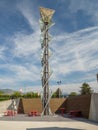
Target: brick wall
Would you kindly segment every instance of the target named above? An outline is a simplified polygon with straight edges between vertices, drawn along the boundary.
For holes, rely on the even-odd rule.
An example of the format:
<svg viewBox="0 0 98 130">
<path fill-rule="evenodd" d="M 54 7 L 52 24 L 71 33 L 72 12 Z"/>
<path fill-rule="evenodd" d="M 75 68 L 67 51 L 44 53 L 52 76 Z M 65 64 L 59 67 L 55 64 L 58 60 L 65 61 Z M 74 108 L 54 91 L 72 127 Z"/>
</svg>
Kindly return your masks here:
<svg viewBox="0 0 98 130">
<path fill-rule="evenodd" d="M 65 108 L 66 106 L 66 112 L 69 112 L 71 110 L 80 110 L 82 113 L 83 117 L 88 118 L 89 114 L 90 104 L 91 99 L 91 95 L 79 95 L 81 96 L 69 97 L 66 101 L 66 103 Z"/>
</svg>

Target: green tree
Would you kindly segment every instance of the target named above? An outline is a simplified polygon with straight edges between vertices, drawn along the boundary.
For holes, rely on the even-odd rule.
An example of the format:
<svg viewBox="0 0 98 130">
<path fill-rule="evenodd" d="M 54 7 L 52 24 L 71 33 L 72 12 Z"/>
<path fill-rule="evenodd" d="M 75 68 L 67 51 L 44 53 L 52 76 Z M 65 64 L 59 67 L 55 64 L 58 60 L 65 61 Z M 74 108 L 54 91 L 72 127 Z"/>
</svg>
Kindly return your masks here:
<svg viewBox="0 0 98 130">
<path fill-rule="evenodd" d="M 62 92 L 60 88 L 59 88 L 53 93 L 52 97 L 54 98 L 58 98 L 62 97 Z"/>
<path fill-rule="evenodd" d="M 3 95 L 3 93 L 4 92 L 0 91 L 0 95 Z"/>
<path fill-rule="evenodd" d="M 28 92 L 22 95 L 24 96 L 22 97 L 27 98 L 39 98 L 41 96 L 36 92 L 37 93 L 32 92 Z"/>
<path fill-rule="evenodd" d="M 70 97 L 72 96 L 76 96 L 79 95 L 75 92 L 71 92 L 69 95 Z"/>
<path fill-rule="evenodd" d="M 83 95 L 87 94 L 91 94 L 93 91 L 89 85 L 88 83 L 83 83 L 81 87 L 80 94 Z"/>
<path fill-rule="evenodd" d="M 0 91 L 0 101 L 9 100 L 10 99 L 10 95 L 6 94 L 3 93 L 5 92 Z"/>
<path fill-rule="evenodd" d="M 21 92 L 18 91 L 14 92 L 11 96 L 12 98 L 16 98 L 21 97 Z"/>
<path fill-rule="evenodd" d="M 31 98 L 34 97 L 34 93 L 32 92 L 27 92 L 26 96 L 27 98 Z"/>
</svg>

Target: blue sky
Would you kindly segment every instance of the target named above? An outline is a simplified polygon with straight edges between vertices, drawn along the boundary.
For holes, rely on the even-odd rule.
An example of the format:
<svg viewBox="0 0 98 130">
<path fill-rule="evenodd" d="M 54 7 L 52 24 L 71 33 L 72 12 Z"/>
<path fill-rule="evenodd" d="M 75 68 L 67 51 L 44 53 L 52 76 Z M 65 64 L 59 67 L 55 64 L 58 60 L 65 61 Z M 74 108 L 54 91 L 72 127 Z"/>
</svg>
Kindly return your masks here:
<svg viewBox="0 0 98 130">
<path fill-rule="evenodd" d="M 59 86 L 63 92 L 69 93 L 73 91 L 79 92 L 81 85 L 85 82 L 89 83 L 92 88 L 94 92 L 98 92 L 98 86 L 96 78 L 96 74 L 98 73 L 98 0 L 56 0 L 0 0 L 0 88 L 8 88 L 18 90 L 21 88 L 25 91 L 41 91 L 41 58 L 40 31 L 39 20 L 40 16 L 39 9 L 40 6 L 56 10 L 52 20 L 56 24 L 49 30 L 53 38 L 50 44 L 49 44 L 52 51 L 52 55 L 49 60 L 51 68 L 54 71 L 50 79 L 50 87 L 54 92 Z M 62 81 L 61 85 L 57 85 L 57 81 Z"/>
</svg>

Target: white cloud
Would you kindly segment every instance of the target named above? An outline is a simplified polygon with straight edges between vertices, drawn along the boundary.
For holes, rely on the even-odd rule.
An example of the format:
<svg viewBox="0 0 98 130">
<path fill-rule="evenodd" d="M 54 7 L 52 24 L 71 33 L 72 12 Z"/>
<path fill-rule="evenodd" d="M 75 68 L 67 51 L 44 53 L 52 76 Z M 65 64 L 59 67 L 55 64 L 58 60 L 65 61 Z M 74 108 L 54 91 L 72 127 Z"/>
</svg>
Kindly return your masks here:
<svg viewBox="0 0 98 130">
<path fill-rule="evenodd" d="M 39 73 L 37 66 L 31 65 L 33 66 L 29 66 L 27 69 L 25 66 L 18 66 L 20 65 L 16 66 L 14 64 L 14 66 L 10 68 L 14 71 L 15 71 L 16 75 L 18 78 L 18 80 L 23 81 L 31 81 L 32 83 L 41 79 L 40 78 L 39 75 L 38 77 Z"/>
<path fill-rule="evenodd" d="M 53 51 L 53 55 L 50 60 L 51 68 L 52 68 L 54 72 L 51 80 L 57 80 L 61 79 L 63 75 L 67 76 L 67 74 L 77 71 L 83 72 L 87 72 L 87 74 L 79 80 L 77 82 L 82 82 L 88 79 L 91 80 L 95 80 L 94 76 L 95 72 L 92 71 L 98 66 L 98 60 L 96 53 L 98 54 L 97 50 L 98 46 L 98 37 L 97 39 L 98 33 L 98 27 L 93 27 L 95 28 L 90 28 L 78 31 L 79 32 L 76 32 L 68 34 L 64 34 L 57 36 L 54 39 L 50 45 Z M 41 68 L 40 68 L 36 65 L 30 62 L 31 63 L 20 64 L 16 64 L 10 63 L 12 64 L 6 64 L 0 67 L 4 67 L 9 70 L 15 74 L 13 81 L 12 82 L 12 78 L 7 80 L 7 77 L 6 80 L 6 85 L 10 79 L 10 81 L 9 84 L 16 83 L 16 84 L 20 82 L 21 81 L 28 81 L 26 80 L 33 82 L 38 81 L 39 83 L 40 77 L 40 72 Z M 33 53 L 34 54 L 38 51 L 40 47 L 40 43 L 39 43 L 37 38 L 39 34 L 39 32 L 37 32 L 35 33 L 30 35 L 26 35 L 22 34 L 21 35 L 17 34 L 16 35 L 13 39 L 13 40 L 15 44 L 15 48 L 13 52 L 14 54 L 14 56 L 21 57 L 28 56 Z M 80 87 L 78 83 L 77 85 L 76 83 L 74 85 L 70 84 L 64 85 L 61 86 L 62 90 L 68 92 L 75 91 L 77 92 L 78 91 Z M 39 91 L 41 90 L 36 87 L 32 86 L 34 90 L 38 89 Z M 4 83 L 4 81 L 2 78 L 0 82 Z M 93 85 L 95 91 L 95 89 L 97 90 L 96 86 Z M 53 91 L 58 87 L 56 86 L 57 87 L 53 87 Z M 33 61 L 33 58 L 36 56 L 33 56 L 32 59 Z M 34 43 L 33 41 L 34 39 Z M 29 41 L 29 45 L 28 43 Z"/>
<path fill-rule="evenodd" d="M 35 31 L 39 29 L 38 24 L 37 20 L 38 21 L 37 19 L 36 21 L 36 14 L 35 16 L 36 12 L 35 10 L 36 10 L 34 6 L 34 2 L 32 5 L 32 8 L 30 8 L 31 6 L 29 2 L 30 1 L 21 1 L 21 3 L 20 1 L 18 5 L 17 3 L 17 7 L 18 9 L 27 20 L 32 29 Z"/>
<path fill-rule="evenodd" d="M 81 30 L 70 34 L 65 34 L 58 36 L 56 36 L 53 42 L 52 47 L 54 55 L 50 62 L 52 67 L 54 71 L 54 76 L 55 78 L 59 76 L 57 75 L 63 74 L 67 75 L 69 73 L 77 71 L 86 72 L 95 70 L 98 65 L 98 57 L 97 59 L 98 51 L 97 52 L 98 44 L 98 27 L 93 27 L 95 28 L 90 28 Z"/>
<path fill-rule="evenodd" d="M 6 86 L 12 85 L 11 86 L 15 87 L 13 86 L 21 85 L 21 82 L 32 82 L 32 84 L 36 82 L 36 81 L 40 81 L 40 74 L 41 68 L 39 68 L 40 58 L 40 30 L 38 24 L 38 20 L 36 20 L 36 17 L 34 11 L 34 7 L 33 5 L 31 9 L 30 7 L 30 3 L 26 1 L 22 2 L 19 2 L 19 5 L 17 2 L 17 9 L 25 18 L 30 26 L 32 30 L 32 32 L 31 34 L 27 34 L 23 32 L 16 32 L 12 37 L 8 38 L 8 41 L 12 41 L 7 44 L 11 44 L 14 46 L 10 46 L 13 48 L 9 48 L 9 50 L 12 56 L 11 57 L 7 56 L 7 53 L 3 47 L 0 50 L 0 58 L 3 58 L 5 61 L 5 64 L 0 64 L 0 68 L 1 66 L 2 70 L 9 71 L 10 73 L 8 79 L 8 75 L 5 74 L 4 76 L 5 82 L 4 82 L 3 77 L 0 81 L 1 82 L 3 83 L 0 85 L 1 87 L 4 83 Z M 4 55 L 6 56 L 5 59 L 3 57 Z M 36 65 L 37 63 L 38 65 L 38 66 Z M 17 59 L 18 57 L 18 61 Z"/>
<path fill-rule="evenodd" d="M 78 82 L 82 82 L 89 79 L 90 80 L 94 79 L 93 80 L 95 81 L 94 75 L 98 65 L 98 57 L 97 59 L 98 51 L 97 52 L 98 44 L 98 27 L 96 26 L 97 27 L 88 28 L 72 33 L 70 33 L 60 34 L 54 37 L 54 40 L 52 40 L 50 46 L 53 51 L 53 55 L 50 59 L 51 70 L 52 68 L 54 73 L 53 72 L 52 79 L 53 81 L 61 79 L 65 77 L 67 77 L 67 75 L 77 71 L 81 72 L 85 72 L 86 74 L 81 77 L 76 81 Z M 30 26 L 32 30 L 32 34 L 28 34 L 19 32 L 12 36 L 11 41 L 13 44 L 13 49 L 12 49 L 8 51 L 12 51 L 12 57 L 7 57 L 6 55 L 6 59 L 9 58 L 7 59 L 13 58 L 12 60 L 13 62 L 6 61 L 6 64 L 2 65 L 0 65 L 4 70 L 4 68 L 10 71 L 12 75 L 7 76 L 5 74 L 5 78 L 0 78 L 0 82 L 7 84 L 14 84 L 12 85 L 18 84 L 22 81 L 23 82 L 27 81 L 36 82 L 36 81 L 40 82 L 40 74 L 41 66 L 39 69 L 40 59 L 40 41 L 39 43 L 40 37 L 40 32 L 38 24 L 38 19 L 36 19 L 36 14 L 34 5 L 33 4 L 31 9 L 30 4 L 27 0 L 18 4 L 17 3 L 17 8 L 25 18 Z M 73 13 L 77 12 L 80 8 L 81 9 L 85 11 L 90 15 L 90 13 L 95 23 L 98 20 L 97 17 L 98 8 L 94 8 L 98 6 L 98 4 L 89 3 L 88 0 L 87 0 L 85 4 L 84 5 L 84 0 L 80 1 L 77 0 L 77 2 L 71 1 L 71 6 L 70 4 L 69 10 Z M 68 92 L 71 91 L 75 91 L 79 90 L 79 84 L 70 84 L 68 85 L 62 85 L 62 87 L 61 88 Z M 5 49 L 7 48 L 1 47 L 0 48 L 0 58 L 4 59 L 5 53 Z M 39 89 L 38 88 L 37 86 L 32 85 L 31 87 Z M 19 61 L 15 59 L 14 61 L 14 58 L 19 58 L 20 61 Z M 29 60 L 30 58 L 29 62 L 26 62 L 28 58 Z M 24 59 L 24 63 L 22 63 L 23 58 Z M 87 7 L 87 5 L 91 5 Z M 95 20 L 96 17 L 97 20 Z M 13 74 L 13 79 L 12 77 Z"/>
<path fill-rule="evenodd" d="M 13 54 L 14 52 L 14 56 L 19 57 L 27 56 L 32 55 L 33 55 L 32 59 L 33 58 L 35 57 L 36 59 L 39 58 L 40 41 L 40 31 L 38 18 L 36 18 L 36 17 L 35 13 L 36 15 L 35 9 L 36 11 L 35 6 L 34 2 L 32 6 L 31 7 L 31 2 L 27 1 L 22 1 L 18 3 L 17 2 L 17 6 L 18 12 L 19 10 L 22 15 L 23 15 L 30 26 L 32 30 L 32 33 L 30 34 L 28 34 L 21 32 L 16 33 L 12 38 L 13 43 L 15 44 L 15 48 Z"/>
<path fill-rule="evenodd" d="M 14 77 L 13 78 L 15 79 L 13 80 L 19 82 L 22 81 L 30 81 L 34 82 L 38 80 L 40 80 L 40 76 L 37 76 L 41 73 L 40 72 L 37 66 L 33 65 L 25 66 L 26 65 L 12 64 L 7 64 L 3 65 L 0 65 L 0 68 L 5 69 L 6 71 L 6 69 L 10 71 L 10 73 L 13 73 L 14 75 L 14 76 L 9 75 L 10 78 Z"/>
<path fill-rule="evenodd" d="M 96 25 L 97 24 L 98 26 L 97 22 L 98 24 L 98 5 L 97 1 L 93 2 L 95 1 L 85 0 L 87 1 L 83 0 L 79 1 L 80 0 L 74 0 L 76 1 L 71 0 L 70 6 L 69 7 L 69 11 L 70 9 L 71 13 L 75 13 L 79 10 L 83 10 L 85 13 L 86 14 L 90 16 L 91 16 L 91 21 Z"/>
<path fill-rule="evenodd" d="M 10 87 L 11 88 L 12 87 L 13 89 L 13 85 L 14 86 L 16 82 L 14 78 L 6 77 L 0 77 L 0 86 L 4 88 L 6 87 Z"/>
<path fill-rule="evenodd" d="M 35 54 L 39 52 L 38 51 L 40 48 L 40 44 L 39 39 L 40 37 L 39 32 L 35 32 L 35 33 L 29 35 L 17 33 L 12 39 L 13 39 L 13 43 L 15 44 L 15 49 L 13 51 L 14 55 L 19 57 L 23 56 L 27 56 L 31 54 L 37 55 Z"/>
<path fill-rule="evenodd" d="M 5 58 L 5 52 L 7 48 L 4 46 L 0 46 L 0 59 L 4 60 Z"/>
</svg>

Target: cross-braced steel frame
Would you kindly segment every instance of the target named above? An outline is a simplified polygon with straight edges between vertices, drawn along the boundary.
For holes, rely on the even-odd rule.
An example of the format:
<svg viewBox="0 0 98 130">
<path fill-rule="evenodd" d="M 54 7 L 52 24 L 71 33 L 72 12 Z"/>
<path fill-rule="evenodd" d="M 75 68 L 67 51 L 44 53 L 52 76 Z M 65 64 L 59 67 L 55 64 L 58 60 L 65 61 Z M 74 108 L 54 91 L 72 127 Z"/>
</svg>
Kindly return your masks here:
<svg viewBox="0 0 98 130">
<path fill-rule="evenodd" d="M 41 35 L 41 45 L 42 51 L 41 55 L 42 71 L 42 78 L 41 76 L 42 84 L 43 91 L 42 98 L 43 110 L 42 115 L 49 115 L 51 114 L 50 109 L 49 102 L 51 97 L 49 89 L 49 79 L 51 75 L 51 73 L 49 67 L 49 59 L 50 55 L 49 48 L 49 41 L 51 40 L 51 36 L 50 36 L 48 31 L 49 29 L 54 23 L 52 23 L 51 19 L 54 12 L 55 11 L 50 9 L 44 8 L 41 7 L 40 10 L 41 17 L 40 19 Z"/>
</svg>

